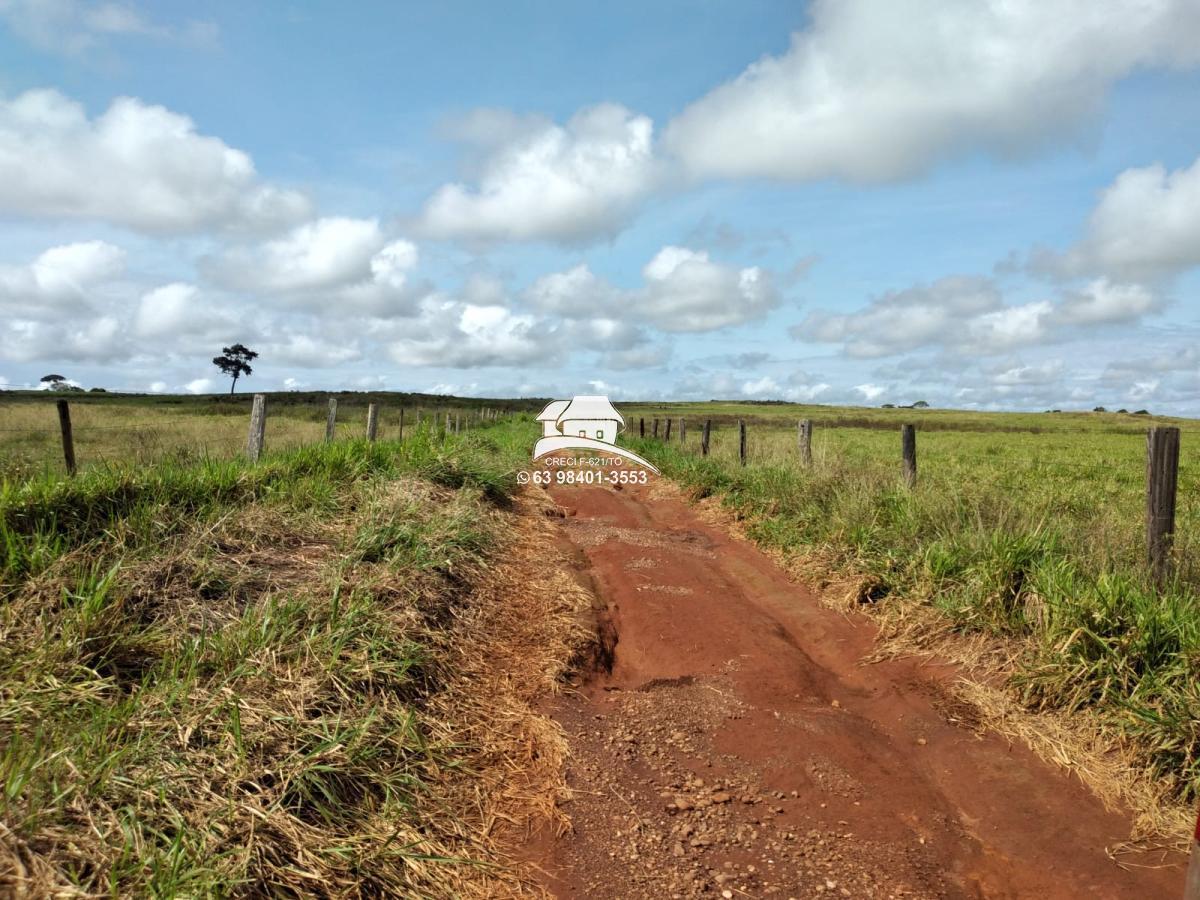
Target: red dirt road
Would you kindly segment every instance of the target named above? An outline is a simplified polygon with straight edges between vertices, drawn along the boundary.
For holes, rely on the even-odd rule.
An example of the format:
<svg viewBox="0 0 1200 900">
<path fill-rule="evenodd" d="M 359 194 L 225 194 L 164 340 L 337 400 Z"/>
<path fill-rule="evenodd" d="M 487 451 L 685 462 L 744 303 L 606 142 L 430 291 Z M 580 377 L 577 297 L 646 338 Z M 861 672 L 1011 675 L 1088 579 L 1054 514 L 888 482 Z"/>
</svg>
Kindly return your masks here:
<svg viewBox="0 0 1200 900">
<path fill-rule="evenodd" d="M 557 489 L 553 496 L 567 511 L 562 534 L 576 549 L 617 633 L 612 672 L 600 673 L 551 711 L 567 732 L 572 756 L 567 780 L 576 793 L 565 808 L 574 830 L 556 841 L 543 837 L 531 847 L 551 892 L 566 898 L 707 897 L 1178 898 L 1184 871 L 1175 857 L 1168 868 L 1120 868 L 1104 849 L 1129 837 L 1129 822 L 1103 808 L 1075 778 L 1036 759 L 1026 748 L 979 729 L 971 709 L 954 700 L 944 686 L 953 671 L 908 660 L 861 665 L 873 642 L 872 626 L 825 608 L 753 546 L 701 521 L 686 503 L 640 488 L 588 488 Z M 1149 866 L 1163 861 L 1149 857 L 1132 861 Z"/>
</svg>

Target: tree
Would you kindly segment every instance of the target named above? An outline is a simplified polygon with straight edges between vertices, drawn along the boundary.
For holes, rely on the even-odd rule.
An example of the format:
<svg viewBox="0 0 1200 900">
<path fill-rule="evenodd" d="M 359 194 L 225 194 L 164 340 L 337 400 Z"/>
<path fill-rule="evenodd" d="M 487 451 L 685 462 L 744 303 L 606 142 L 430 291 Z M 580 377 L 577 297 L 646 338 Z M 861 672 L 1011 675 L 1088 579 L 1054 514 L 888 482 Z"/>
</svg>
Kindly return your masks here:
<svg viewBox="0 0 1200 900">
<path fill-rule="evenodd" d="M 65 377 L 57 374 L 49 374 L 41 378 L 40 381 L 48 386 L 49 390 L 64 392 L 82 392 L 83 388 L 73 384 L 68 383 Z"/>
<path fill-rule="evenodd" d="M 213 358 L 213 363 L 225 374 L 232 378 L 230 394 L 233 395 L 237 380 L 242 375 L 250 376 L 253 370 L 249 364 L 250 360 L 256 359 L 259 354 L 238 342 L 231 346 L 223 348 L 222 355 Z"/>
</svg>

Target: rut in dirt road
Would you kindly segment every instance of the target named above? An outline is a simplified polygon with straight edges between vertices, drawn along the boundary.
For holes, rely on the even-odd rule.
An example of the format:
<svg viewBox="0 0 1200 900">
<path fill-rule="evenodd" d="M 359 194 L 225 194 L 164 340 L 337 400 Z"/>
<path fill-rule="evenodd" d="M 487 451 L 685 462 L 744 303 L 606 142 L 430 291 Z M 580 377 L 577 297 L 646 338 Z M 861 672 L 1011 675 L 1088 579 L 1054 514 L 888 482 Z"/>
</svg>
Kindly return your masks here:
<svg viewBox="0 0 1200 900">
<path fill-rule="evenodd" d="M 981 729 L 970 708 L 954 700 L 947 687 L 955 672 L 908 659 L 861 666 L 874 641 L 872 627 L 823 607 L 755 548 L 702 521 L 666 485 L 618 490 L 588 487 L 557 490 L 564 540 L 574 545 L 617 637 L 611 672 L 598 672 L 578 694 L 560 700 L 553 712 L 570 740 L 571 833 L 531 846 L 552 893 L 564 898 L 723 897 L 1176 898 L 1182 890 L 1180 859 L 1149 855 L 1134 862 L 1157 868 L 1121 868 L 1104 849 L 1129 837 L 1129 821 L 1105 809 L 1076 779 L 1039 761 L 1027 749 Z"/>
</svg>

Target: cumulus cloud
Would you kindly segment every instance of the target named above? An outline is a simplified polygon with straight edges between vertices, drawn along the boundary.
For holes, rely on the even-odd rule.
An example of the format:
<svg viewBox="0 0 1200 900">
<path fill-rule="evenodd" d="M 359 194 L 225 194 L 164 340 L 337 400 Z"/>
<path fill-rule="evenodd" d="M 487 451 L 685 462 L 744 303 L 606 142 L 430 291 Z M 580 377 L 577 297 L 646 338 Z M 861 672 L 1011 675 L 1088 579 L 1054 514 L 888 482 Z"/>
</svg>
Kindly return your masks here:
<svg viewBox="0 0 1200 900">
<path fill-rule="evenodd" d="M 663 144 L 693 175 L 807 180 L 834 177 L 857 181 L 891 180 L 918 174 L 943 157 L 981 149 L 1006 154 L 1027 151 L 1054 140 L 1096 114 L 1111 84 L 1140 67 L 1193 65 L 1200 60 L 1200 8 L 1191 0 L 1117 0 L 1105 3 L 1076 0 L 962 3 L 957 0 L 919 0 L 911 4 L 884 0 L 818 0 L 811 7 L 811 27 L 793 35 L 788 51 L 756 61 L 737 77 L 691 104 L 665 130 Z"/>
<path fill-rule="evenodd" d="M 797 339 L 843 344 L 847 354 L 857 357 L 879 357 L 935 344 L 955 336 L 958 323 L 965 319 L 980 318 L 1002 311 L 1002 297 L 996 285 L 988 279 L 968 276 L 949 276 L 936 282 L 882 295 L 860 311 L 848 314 L 837 314 L 820 311 L 810 314 L 802 325 L 793 327 L 790 334 Z M 1003 330 L 1003 320 L 985 320 L 984 330 Z"/>
<path fill-rule="evenodd" d="M 1091 325 L 1132 322 L 1161 308 L 1161 300 L 1142 284 L 1116 284 L 1104 277 L 1089 282 L 1083 289 L 1067 291 L 1055 313 L 1055 319 L 1059 322 L 1070 325 Z"/>
<path fill-rule="evenodd" d="M 974 276 L 949 276 L 928 285 L 920 285 L 878 297 L 862 310 L 846 314 L 817 311 L 789 331 L 795 339 L 841 344 L 847 356 L 863 358 L 884 357 L 932 347 L 963 354 L 993 355 L 1062 338 L 1099 326 L 1133 323 L 1161 308 L 1160 298 L 1143 285 L 1114 283 L 1105 278 L 1096 279 L 1077 289 L 1066 290 L 1057 301 L 1041 300 L 1008 305 L 993 280 Z"/>
<path fill-rule="evenodd" d="M 1136 278 L 1151 278 L 1173 274 L 1200 264 L 1200 161 L 1200 157 L 1189 167 L 1168 172 L 1161 164 L 1124 170 L 1103 192 L 1089 219 L 1083 240 L 1064 254 L 1042 251 L 1034 254 L 1033 267 L 1059 274 L 1102 272 Z"/>
<path fill-rule="evenodd" d="M 668 332 L 698 332 L 715 330 L 740 324 L 760 318 L 779 304 L 780 297 L 768 272 L 760 267 L 734 268 L 711 260 L 707 252 L 666 245 L 643 268 L 643 286 L 623 291 L 595 275 L 586 265 L 580 264 L 567 271 L 544 276 L 533 283 L 524 295 L 525 301 L 538 310 L 567 317 L 590 317 L 615 311 Z"/>
<path fill-rule="evenodd" d="M 124 272 L 125 254 L 120 248 L 103 241 L 91 241 L 51 247 L 27 265 L 0 266 L 0 309 L 9 315 L 25 318 L 53 318 L 68 313 L 77 313 L 91 308 L 91 298 L 96 288 L 119 277 Z"/>
<path fill-rule="evenodd" d="M 327 368 L 360 359 L 364 356 L 358 342 L 335 339 L 327 339 L 307 333 L 293 332 L 280 339 L 269 341 L 261 347 L 263 358 L 271 360 L 273 364 L 292 365 L 308 368 Z"/>
<path fill-rule="evenodd" d="M 203 261 L 202 269 L 211 279 L 228 288 L 284 297 L 301 305 L 324 307 L 333 299 L 341 300 L 357 310 L 379 314 L 410 312 L 414 298 L 409 279 L 420 258 L 415 244 L 403 239 L 388 242 L 377 220 L 329 217 L 302 224 L 283 236 L 257 244 L 234 247 Z"/>
<path fill-rule="evenodd" d="M 186 233 L 218 228 L 270 229 L 301 219 L 309 213 L 309 201 L 300 193 L 261 183 L 250 156 L 215 137 L 199 134 L 191 119 L 160 106 L 149 105 L 135 98 L 120 97 L 100 116 L 90 120 L 82 106 L 54 90 L 32 90 L 11 99 L 0 98 L 0 212 L 12 215 L 64 219 L 102 220 L 153 234 Z"/>
<path fill-rule="evenodd" d="M 498 143 L 488 142 L 475 187 L 460 183 L 443 185 L 427 200 L 419 220 L 423 233 L 436 238 L 462 238 L 481 241 L 545 240 L 561 242 L 577 242 L 615 234 L 658 179 L 651 120 L 612 103 L 581 110 L 564 125 L 511 117 L 490 110 L 487 123 L 478 116 L 459 135 L 478 143 L 488 132 L 488 124 L 497 129 L 504 138 Z"/>
<path fill-rule="evenodd" d="M 205 377 L 201 377 L 188 382 L 184 387 L 185 392 L 195 395 L 210 393 L 214 391 L 214 382 L 212 378 Z"/>
<path fill-rule="evenodd" d="M 389 356 L 398 364 L 455 368 L 549 363 L 560 361 L 562 349 L 558 343 L 548 339 L 538 319 L 533 315 L 516 313 L 501 305 L 480 306 L 436 295 L 422 300 L 420 314 L 414 322 L 406 324 L 403 335 L 392 340 L 388 347 Z"/>
<path fill-rule="evenodd" d="M 51 322 L 12 319 L 6 322 L 0 329 L 0 356 L 16 362 L 46 361 L 44 360 L 109 363 L 128 359 L 133 353 L 119 318 L 115 316 L 104 315 L 82 321 L 58 320 Z"/>
<path fill-rule="evenodd" d="M 231 334 L 237 326 L 237 317 L 203 297 L 194 285 L 183 283 L 170 283 L 146 292 L 140 299 L 133 317 L 133 330 L 137 336 L 145 338 L 163 338 L 190 339 L 213 338 Z"/>
<path fill-rule="evenodd" d="M 676 332 L 709 331 L 743 323 L 761 317 L 778 304 L 779 296 L 768 273 L 757 266 L 738 270 L 711 261 L 707 253 L 669 246 L 663 248 L 644 268 L 645 287 L 638 299 L 637 305 L 642 315 L 662 330 Z"/>
<path fill-rule="evenodd" d="M 581 263 L 566 271 L 548 274 L 535 280 L 525 292 L 525 300 L 529 305 L 542 312 L 555 314 L 568 318 L 586 318 L 626 305 L 622 293 L 606 281 L 595 275 L 586 264 Z"/>
</svg>

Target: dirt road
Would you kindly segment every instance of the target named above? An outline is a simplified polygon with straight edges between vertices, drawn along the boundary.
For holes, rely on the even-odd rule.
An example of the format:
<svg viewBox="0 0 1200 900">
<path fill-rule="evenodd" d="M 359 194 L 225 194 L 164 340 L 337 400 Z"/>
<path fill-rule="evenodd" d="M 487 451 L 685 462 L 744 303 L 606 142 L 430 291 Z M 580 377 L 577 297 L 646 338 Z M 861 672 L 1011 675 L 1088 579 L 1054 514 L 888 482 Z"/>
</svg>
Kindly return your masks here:
<svg viewBox="0 0 1200 900">
<path fill-rule="evenodd" d="M 616 639 L 611 672 L 600 672 L 552 711 L 570 738 L 573 831 L 557 840 L 542 835 L 529 850 L 545 870 L 548 889 L 563 898 L 707 897 L 799 897 L 1177 898 L 1184 874 L 1175 857 L 1167 868 L 1120 868 L 1104 850 L 1129 836 L 1129 821 L 1104 809 L 1076 779 L 1039 761 L 1026 748 L 979 729 L 971 709 L 954 700 L 944 685 L 955 673 L 910 660 L 861 665 L 874 640 L 871 626 L 823 607 L 754 547 L 702 522 L 687 504 L 640 488 L 564 488 L 553 495 L 566 512 L 561 528 L 606 608 Z M 1149 857 L 1132 861 L 1150 866 L 1163 860 Z"/>
</svg>

